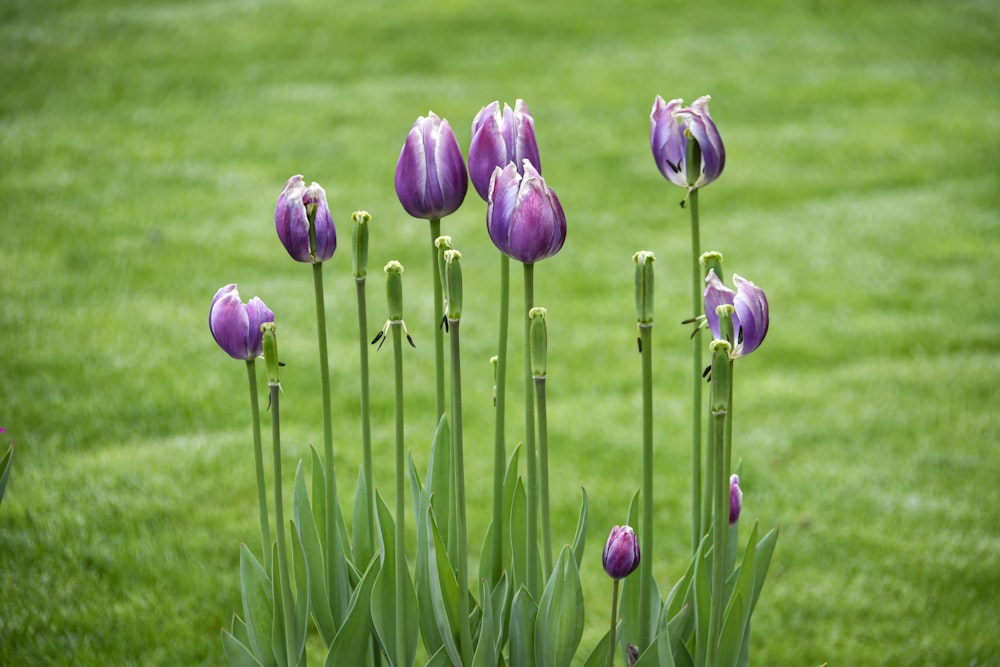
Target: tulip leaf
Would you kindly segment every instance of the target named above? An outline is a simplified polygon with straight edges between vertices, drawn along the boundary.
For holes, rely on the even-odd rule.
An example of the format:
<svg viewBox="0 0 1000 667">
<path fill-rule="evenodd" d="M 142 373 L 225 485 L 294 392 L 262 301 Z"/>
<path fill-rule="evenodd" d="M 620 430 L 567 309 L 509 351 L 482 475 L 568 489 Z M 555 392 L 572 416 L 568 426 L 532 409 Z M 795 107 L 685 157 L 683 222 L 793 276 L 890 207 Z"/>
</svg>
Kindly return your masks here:
<svg viewBox="0 0 1000 667">
<path fill-rule="evenodd" d="M 692 595 L 694 619 L 695 664 L 704 665 L 706 660 L 709 637 L 708 629 L 710 617 L 711 594 L 708 574 L 710 550 L 706 553 L 702 552 L 708 540 L 703 540 L 695 556 L 694 579 L 692 583 Z"/>
<path fill-rule="evenodd" d="M 241 592 L 245 621 L 251 647 L 259 660 L 265 665 L 276 665 L 272 647 L 272 636 L 274 609 L 273 587 L 270 580 L 264 570 L 246 546 L 242 544 L 240 555 L 240 570 Z"/>
<path fill-rule="evenodd" d="M 581 489 L 582 493 L 582 499 L 578 523 L 573 543 L 573 551 L 578 568 L 583 567 L 583 559 L 586 537 L 588 518 L 588 499 L 585 489 Z"/>
<path fill-rule="evenodd" d="M 310 606 L 317 626 L 326 644 L 331 642 L 336 634 L 337 628 L 329 604 L 322 540 L 315 522 L 315 517 L 306 492 L 303 468 L 301 464 L 296 471 L 293 508 L 294 526 L 293 532 L 300 542 L 304 557 L 304 569 L 308 573 Z"/>
<path fill-rule="evenodd" d="M 536 663 L 548 667 L 568 667 L 571 663 L 583 633 L 584 621 L 583 615 L 584 601 L 576 560 L 571 549 L 567 544 L 562 550 L 539 602 L 535 627 L 535 651 Z"/>
<path fill-rule="evenodd" d="M 452 661 L 443 645 L 442 647 L 430 656 L 424 667 L 453 667 Z"/>
<path fill-rule="evenodd" d="M 499 655 L 506 639 L 507 629 L 509 620 L 508 607 L 508 603 L 511 599 L 508 595 L 509 590 L 507 573 L 504 572 L 490 593 L 490 603 L 493 607 L 492 612 L 493 619 L 497 626 L 495 641 L 496 641 L 496 653 Z"/>
<path fill-rule="evenodd" d="M 430 502 L 431 489 L 420 484 L 419 477 L 411 456 L 409 460 L 409 470 L 411 493 L 415 514 L 417 545 L 415 568 L 415 583 L 418 601 L 419 630 L 427 653 L 433 656 L 443 645 L 431 605 L 429 570 L 428 542 L 426 524 Z"/>
<path fill-rule="evenodd" d="M 762 590 L 778 535 L 778 528 L 776 527 L 770 531 L 758 542 L 756 552 L 756 559 L 753 596 L 750 604 L 750 608 L 748 618 L 753 612 L 756 606 L 757 601 Z"/>
<path fill-rule="evenodd" d="M 454 477 L 452 473 L 451 436 L 448 421 L 446 417 L 442 416 L 435 432 L 428 460 L 427 485 L 426 493 L 435 509 L 435 515 L 439 520 L 439 528 L 446 544 L 451 544 L 454 536 L 450 535 L 450 528 L 452 524 L 452 504 L 451 500 L 454 496 Z"/>
<path fill-rule="evenodd" d="M 274 601 L 274 610 L 271 635 L 272 649 L 279 667 L 295 667 L 287 665 L 287 642 L 291 639 L 286 637 L 284 621 L 284 599 L 282 595 L 278 565 L 278 550 L 275 542 L 272 552 L 272 571 L 271 575 L 272 597 Z"/>
<path fill-rule="evenodd" d="M 249 636 L 246 625 L 238 615 L 234 614 L 231 626 L 230 631 L 234 638 L 247 647 L 251 646 Z"/>
<path fill-rule="evenodd" d="M 432 610 L 438 631 L 448 654 L 455 665 L 461 667 L 463 660 L 456 640 L 459 622 L 468 622 L 468 619 L 459 619 L 458 604 L 459 587 L 451 564 L 448 558 L 447 550 L 434 519 L 433 509 L 428 507 L 426 520 L 427 542 L 429 565 L 429 588 Z"/>
<path fill-rule="evenodd" d="M 639 645 L 639 626 L 640 580 L 638 576 L 625 578 L 621 583 L 620 614 L 623 619 L 621 640 L 619 643 L 622 648 L 628 643 Z M 636 490 L 630 500 L 627 511 L 625 525 L 633 526 L 638 525 L 639 517 L 639 502 L 640 490 Z"/>
<path fill-rule="evenodd" d="M 289 522 L 292 536 L 292 547 L 294 564 L 293 569 L 296 591 L 294 614 L 294 627 L 295 631 L 294 644 L 296 657 L 301 661 L 304 655 L 308 628 L 309 608 L 309 572 L 305 562 L 305 558 L 301 541 L 293 523 Z"/>
<path fill-rule="evenodd" d="M 369 503 L 368 490 L 363 467 L 360 467 L 355 495 L 352 520 L 353 524 L 352 540 L 353 548 L 353 561 L 359 566 L 370 562 L 374 549 L 374 536 L 369 531 L 372 509 Z"/>
<path fill-rule="evenodd" d="M 730 606 L 730 610 L 724 620 L 719 642 L 717 658 L 717 665 L 727 667 L 735 667 L 742 645 L 743 633 L 745 626 L 745 608 L 742 594 L 737 591 Z"/>
<path fill-rule="evenodd" d="M 484 602 L 481 606 L 482 616 L 478 638 L 478 642 L 472 663 L 472 667 L 496 667 L 498 654 L 496 640 L 499 634 L 494 615 L 493 606 L 490 602 L 490 592 L 488 582 L 483 578 L 480 582 L 481 593 L 480 598 Z"/>
<path fill-rule="evenodd" d="M 510 528 L 511 558 L 510 570 L 512 577 L 512 584 L 517 591 L 527 580 L 527 524 L 526 493 L 522 478 L 518 477 L 515 484 L 510 513 Z"/>
<path fill-rule="evenodd" d="M 610 645 L 610 631 L 607 631 L 594 647 L 582 667 L 603 667 L 608 664 L 609 651 L 613 649 Z M 620 620 L 616 629 L 616 633 L 620 632 L 621 626 Z M 616 634 L 616 638 L 621 636 Z"/>
<path fill-rule="evenodd" d="M 405 580 L 403 584 L 404 600 L 397 600 L 396 589 L 395 524 L 391 514 L 380 495 L 376 494 L 376 501 L 381 550 L 381 567 L 373 588 L 371 602 L 371 615 L 376 634 L 392 667 L 399 667 L 413 664 L 418 638 L 418 628 L 415 620 L 418 616 L 417 598 L 413 583 L 405 563 L 401 569 Z M 397 628 L 395 613 L 397 603 L 403 606 L 404 628 Z M 397 655 L 396 637 L 399 632 L 404 632 L 404 656 Z"/>
<path fill-rule="evenodd" d="M 337 667 L 341 665 L 364 665 L 371 648 L 372 628 L 371 608 L 373 587 L 380 570 L 379 558 L 373 556 L 364 575 L 352 594 L 347 615 L 331 645 L 325 663 L 326 667 Z"/>
<path fill-rule="evenodd" d="M 314 448 L 310 447 L 312 459 L 312 463 L 311 467 L 312 473 L 312 497 L 316 499 L 321 499 L 325 498 L 325 475 L 322 460 Z M 325 529 L 326 521 L 326 506 L 325 502 L 316 502 L 312 504 L 312 508 L 315 524 L 318 528 L 322 527 L 318 532 L 321 547 L 324 554 L 326 553 L 328 548 Z"/>
<path fill-rule="evenodd" d="M 230 667 L 261 667 L 261 662 L 256 659 L 251 651 L 231 633 L 223 627 L 222 632 L 222 641 L 227 663 Z"/>
<path fill-rule="evenodd" d="M 509 664 L 521 667 L 532 667 L 536 666 L 535 657 L 535 627 L 538 608 L 527 589 L 522 584 L 512 599 L 509 629 Z"/>
</svg>

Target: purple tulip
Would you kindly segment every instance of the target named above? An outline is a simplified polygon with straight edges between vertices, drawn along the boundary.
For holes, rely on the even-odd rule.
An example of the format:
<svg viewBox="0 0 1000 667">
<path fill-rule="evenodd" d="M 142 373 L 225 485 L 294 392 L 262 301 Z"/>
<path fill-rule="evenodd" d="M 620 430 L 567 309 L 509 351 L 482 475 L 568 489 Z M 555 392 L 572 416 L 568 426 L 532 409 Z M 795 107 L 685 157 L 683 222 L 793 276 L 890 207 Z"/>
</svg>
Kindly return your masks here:
<svg viewBox="0 0 1000 667">
<path fill-rule="evenodd" d="M 615 579 L 623 579 L 638 568 L 640 560 L 640 550 L 636 535 L 629 525 L 623 526 L 613 526 L 603 552 L 603 566 L 608 575 Z"/>
<path fill-rule="evenodd" d="M 490 181 L 495 167 L 502 168 L 511 162 L 518 166 L 519 173 L 523 173 L 521 166 L 523 160 L 527 160 L 541 173 L 540 159 L 534 131 L 534 122 L 529 109 L 523 100 L 518 99 L 513 110 L 505 103 L 502 112 L 496 100 L 479 111 L 472 123 L 472 137 L 469 150 L 469 174 L 475 189 L 483 200 L 488 200 Z"/>
<path fill-rule="evenodd" d="M 253 297 L 245 306 L 241 301 L 236 284 L 230 284 L 218 290 L 213 299 L 210 309 L 209 324 L 212 335 L 220 347 L 233 358 L 243 360 L 253 360 L 262 355 L 262 341 L 261 324 L 265 322 L 274 322 L 274 314 L 259 298 Z"/>
<path fill-rule="evenodd" d="M 719 317 L 715 309 L 720 305 L 729 304 L 735 308 L 732 317 L 735 336 L 732 358 L 748 355 L 760 346 L 767 333 L 769 322 L 768 304 L 765 293 L 753 283 L 734 273 L 733 280 L 737 287 L 736 292 L 726 287 L 711 269 L 706 279 L 708 285 L 704 291 L 705 316 L 715 339 L 721 338 Z"/>
<path fill-rule="evenodd" d="M 565 215 L 555 192 L 548 188 L 543 178 L 529 161 L 523 160 L 523 176 L 514 163 L 509 163 L 503 168 L 495 168 L 490 185 L 487 213 L 487 229 L 492 240 L 498 249 L 506 255 L 525 264 L 530 264 L 553 255 L 562 248 L 566 235 L 566 222 Z"/>
<path fill-rule="evenodd" d="M 427 117 L 418 117 L 408 134 L 398 160 L 395 175 L 395 189 L 403 208 L 413 217 L 430 220 L 439 219 L 457 210 L 465 198 L 468 187 L 468 176 L 463 156 L 457 140 L 448 122 L 430 111 Z"/>
<path fill-rule="evenodd" d="M 740 486 L 740 480 L 738 475 L 732 474 L 730 480 L 729 526 L 733 525 L 738 521 L 741 511 L 743 495 Z"/>
<path fill-rule="evenodd" d="M 295 175 L 288 180 L 276 203 L 275 212 L 275 225 L 280 240 L 291 257 L 300 262 L 316 263 L 326 261 L 332 257 L 336 248 L 336 231 L 323 188 L 314 182 L 307 188 L 304 183 L 302 175 Z"/>
<path fill-rule="evenodd" d="M 675 99 L 667 103 L 657 95 L 650 116 L 650 140 L 654 158 L 663 176 L 676 185 L 691 189 L 703 187 L 718 178 L 725 166 L 725 152 L 722 140 L 708 110 L 709 96 L 703 96 L 694 101 L 690 107 L 682 107 L 683 99 Z M 693 137 L 701 154 L 700 165 L 688 165 L 688 143 Z"/>
</svg>

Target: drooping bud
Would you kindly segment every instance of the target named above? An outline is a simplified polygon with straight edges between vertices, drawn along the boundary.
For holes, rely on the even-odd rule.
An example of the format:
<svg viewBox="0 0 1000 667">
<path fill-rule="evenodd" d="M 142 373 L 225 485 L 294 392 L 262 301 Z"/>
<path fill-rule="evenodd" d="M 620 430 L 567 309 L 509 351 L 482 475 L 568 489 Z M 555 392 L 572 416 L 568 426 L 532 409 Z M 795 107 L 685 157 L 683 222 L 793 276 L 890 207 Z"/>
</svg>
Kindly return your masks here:
<svg viewBox="0 0 1000 667">
<path fill-rule="evenodd" d="M 683 99 L 675 99 L 667 103 L 658 95 L 654 102 L 650 116 L 650 142 L 654 158 L 662 175 L 676 185 L 691 189 L 703 187 L 718 178 L 725 166 L 725 151 L 721 138 L 708 110 L 709 96 L 703 96 L 694 101 L 690 107 L 683 107 Z"/>
<path fill-rule="evenodd" d="M 546 309 L 542 307 L 534 307 L 529 310 L 529 350 L 532 376 L 536 378 L 544 378 L 547 373 L 547 340 Z"/>
<path fill-rule="evenodd" d="M 367 273 L 369 238 L 369 228 L 368 224 L 371 219 L 371 215 L 366 211 L 357 211 L 352 214 L 353 225 L 352 248 L 352 271 L 355 278 L 357 279 L 366 277 Z"/>
<path fill-rule="evenodd" d="M 743 495 L 740 486 L 740 479 L 738 475 L 732 474 L 730 480 L 729 526 L 733 525 L 738 521 L 741 511 Z"/>
<path fill-rule="evenodd" d="M 637 538 L 632 528 L 627 525 L 613 527 L 608 538 L 602 556 L 603 566 L 607 574 L 614 579 L 623 579 L 638 568 L 640 560 L 640 550 Z"/>
</svg>

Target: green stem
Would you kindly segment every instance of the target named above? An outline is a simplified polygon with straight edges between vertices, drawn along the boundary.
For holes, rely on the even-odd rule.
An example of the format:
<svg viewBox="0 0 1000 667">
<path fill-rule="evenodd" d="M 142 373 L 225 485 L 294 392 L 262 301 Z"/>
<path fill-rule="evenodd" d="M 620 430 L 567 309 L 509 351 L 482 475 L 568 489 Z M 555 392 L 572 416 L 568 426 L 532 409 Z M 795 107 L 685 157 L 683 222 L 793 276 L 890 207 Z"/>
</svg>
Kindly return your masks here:
<svg viewBox="0 0 1000 667">
<path fill-rule="evenodd" d="M 713 411 L 715 464 L 713 468 L 713 487 L 714 495 L 712 569 L 711 601 L 706 666 L 714 667 L 722 628 L 723 612 L 725 604 L 724 593 L 726 574 L 724 565 L 728 532 L 728 485 L 725 478 L 724 453 L 726 410 Z"/>
<path fill-rule="evenodd" d="M 538 449 L 539 455 L 541 507 L 540 508 L 544 566 L 543 573 L 543 580 L 547 581 L 553 567 L 552 558 L 552 543 L 549 504 L 548 444 L 547 439 L 546 383 L 546 376 L 539 376 L 534 378 L 536 396 L 538 427 Z"/>
<path fill-rule="evenodd" d="M 613 595 L 611 615 L 611 624 L 609 634 L 609 644 L 608 667 L 613 667 L 616 648 L 617 607 L 618 609 L 619 589 L 620 581 L 614 578 L 613 589 Z"/>
<path fill-rule="evenodd" d="M 695 330 L 692 340 L 692 439 L 691 443 L 692 455 L 692 502 L 691 506 L 692 526 L 692 554 L 696 553 L 703 531 L 701 521 L 702 501 L 702 481 L 701 450 L 702 430 L 701 426 L 703 401 L 702 396 L 702 379 L 703 365 L 701 328 Z M 703 312 L 703 295 L 704 287 L 700 262 L 700 231 L 698 190 L 694 189 L 689 192 L 688 205 L 690 215 L 692 250 L 692 317 L 696 317 Z"/>
<path fill-rule="evenodd" d="M 338 580 L 335 555 L 339 550 L 339 536 L 337 532 L 338 493 L 334 469 L 334 457 L 332 427 L 332 416 L 324 292 L 321 262 L 312 264 L 313 270 L 320 368 L 323 423 L 326 506 L 326 520 L 325 533 L 327 549 L 326 561 L 329 598 L 334 609 L 347 609 L 346 591 L 336 585 Z M 338 595 L 345 596 L 338 600 Z"/>
<path fill-rule="evenodd" d="M 468 556 L 465 485 L 460 353 L 459 319 L 449 319 L 451 359 L 452 424 L 453 456 L 455 483 L 455 509 L 458 555 L 456 566 L 456 576 L 458 584 L 458 609 L 461 653 L 465 664 L 471 664 L 474 650 L 469 620 L 468 574 Z"/>
<path fill-rule="evenodd" d="M 654 552 L 653 510 L 653 440 L 652 389 L 652 323 L 644 323 L 639 326 L 641 346 L 642 368 L 642 410 L 643 432 L 642 469 L 642 513 L 641 552 L 650 555 L 640 560 L 639 635 L 638 636 L 640 653 L 650 645 L 652 620 L 651 615 L 653 588 L 652 564 Z"/>
<path fill-rule="evenodd" d="M 291 589 L 284 528 L 283 508 L 282 473 L 280 436 L 280 418 L 279 407 L 280 385 L 276 383 L 269 383 L 270 407 L 272 415 L 272 438 L 275 496 L 275 511 L 278 567 L 282 599 L 287 663 L 291 667 L 297 664 L 295 626 L 294 616 L 295 612 Z"/>
<path fill-rule="evenodd" d="M 433 322 L 435 357 L 435 411 L 435 425 L 446 410 L 444 378 L 444 346 L 443 333 L 440 319 L 443 315 L 444 310 L 442 285 L 438 262 L 438 250 L 435 244 L 436 240 L 440 235 L 441 224 L 439 218 L 430 219 L 431 263 L 433 280 L 434 306 Z"/>
<path fill-rule="evenodd" d="M 375 532 L 375 514 L 376 510 L 374 496 L 373 466 L 371 444 L 370 385 L 369 379 L 368 334 L 366 299 L 366 276 L 360 276 L 355 279 L 356 283 L 358 316 L 360 373 L 361 393 L 360 402 L 363 460 L 363 474 L 365 478 L 368 533 L 369 540 L 368 549 L 369 556 L 374 554 L 377 542 Z M 359 567 L 365 564 L 358 563 Z"/>
<path fill-rule="evenodd" d="M 524 356 L 525 378 L 525 444 L 527 463 L 527 507 L 526 530 L 527 534 L 526 575 L 526 587 L 534 599 L 539 599 L 538 573 L 538 546 L 537 542 L 538 524 L 538 489 L 537 458 L 535 446 L 535 410 L 533 396 L 533 381 L 530 356 L 530 318 L 528 314 L 533 305 L 534 297 L 533 263 L 524 263 L 523 267 L 524 283 Z"/>
<path fill-rule="evenodd" d="M 263 460 L 260 424 L 260 417 L 255 358 L 246 361 L 248 378 L 252 420 L 253 439 L 258 497 L 260 527 L 265 571 L 271 573 L 271 536 L 269 526 L 269 511 L 267 503 L 267 494 Z"/>
<path fill-rule="evenodd" d="M 406 587 L 405 537 L 404 467 L 405 463 L 404 448 L 403 374 L 402 347 L 402 320 L 391 323 L 393 340 L 395 392 L 395 464 L 396 470 L 395 481 L 396 507 L 395 540 L 395 629 L 396 643 L 395 652 L 397 660 L 403 660 L 406 655 L 406 629 L 408 620 L 405 613 Z"/>
<path fill-rule="evenodd" d="M 493 523 L 492 566 L 492 578 L 491 585 L 495 586 L 502 574 L 502 560 L 504 536 L 503 532 L 504 516 L 504 490 L 503 486 L 506 460 L 505 441 L 506 377 L 509 319 L 509 286 L 510 258 L 500 252 L 500 302 L 496 381 L 494 445 Z"/>
</svg>

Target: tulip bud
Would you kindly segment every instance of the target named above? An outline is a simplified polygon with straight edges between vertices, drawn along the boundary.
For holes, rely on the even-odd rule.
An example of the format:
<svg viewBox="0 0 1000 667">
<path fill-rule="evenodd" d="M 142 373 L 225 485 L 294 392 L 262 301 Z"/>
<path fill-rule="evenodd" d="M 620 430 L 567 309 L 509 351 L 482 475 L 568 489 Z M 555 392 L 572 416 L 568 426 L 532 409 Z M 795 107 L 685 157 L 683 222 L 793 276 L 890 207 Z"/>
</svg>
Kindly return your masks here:
<svg viewBox="0 0 1000 667">
<path fill-rule="evenodd" d="M 640 550 L 636 535 L 630 526 L 615 526 L 611 531 L 603 552 L 603 566 L 608 575 L 615 579 L 623 579 L 637 569 L 640 561 Z"/>
<path fill-rule="evenodd" d="M 676 185 L 691 189 L 703 187 L 718 178 L 725 166 L 725 151 L 721 138 L 708 110 L 709 96 L 700 97 L 688 107 L 682 107 L 684 101 L 676 98 L 667 103 L 658 95 L 654 102 L 650 117 L 650 139 L 653 156 L 663 176 Z"/>
<path fill-rule="evenodd" d="M 533 118 L 526 104 L 518 98 L 513 111 L 506 103 L 501 111 L 497 100 L 480 110 L 472 124 L 472 137 L 469 150 L 469 175 L 474 187 L 481 198 L 488 201 L 490 181 L 495 167 L 502 168 L 512 162 L 518 166 L 519 172 L 523 173 L 522 160 L 528 160 L 540 174 L 541 170 L 539 153 L 535 138 Z"/>
<path fill-rule="evenodd" d="M 357 279 L 366 277 L 367 273 L 369 234 L 369 229 L 368 224 L 371 219 L 371 215 L 366 211 L 357 211 L 351 215 L 354 223 L 352 239 L 352 271 L 355 278 Z"/>
<path fill-rule="evenodd" d="M 495 246 L 507 256 L 526 264 L 530 264 L 551 256 L 558 252 L 564 244 L 566 235 L 566 221 L 564 212 L 554 191 L 549 188 L 535 167 L 525 159 L 521 176 L 513 162 L 502 169 L 498 167 L 494 170 L 489 190 L 487 214 L 487 230 Z"/>
<path fill-rule="evenodd" d="M 314 182 L 307 189 L 301 175 L 290 177 L 277 201 L 275 209 L 275 225 L 280 240 L 291 257 L 297 261 L 315 263 L 326 261 L 332 257 L 336 248 L 336 231 L 323 188 Z"/>
<path fill-rule="evenodd" d="M 740 515 L 742 504 L 742 492 L 740 486 L 740 480 L 738 475 L 732 474 L 730 480 L 730 493 L 729 516 L 729 525 L 732 526 L 738 521 Z"/>
<path fill-rule="evenodd" d="M 253 297 L 245 306 L 241 301 L 236 284 L 230 284 L 218 290 L 211 303 L 209 320 L 210 330 L 217 344 L 233 358 L 243 360 L 255 359 L 262 354 L 262 342 L 260 329 L 261 323 L 274 321 L 274 314 L 259 298 Z"/>
<path fill-rule="evenodd" d="M 533 307 L 528 311 L 529 323 L 529 351 L 532 376 L 536 378 L 544 378 L 547 373 L 547 342 L 546 309 L 541 307 Z"/>
<path fill-rule="evenodd" d="M 395 189 L 403 208 L 413 217 L 431 220 L 440 218 L 456 211 L 464 200 L 468 187 L 468 176 L 463 156 L 457 140 L 448 122 L 430 111 L 427 117 L 419 117 L 408 134 L 398 160 L 395 175 Z"/>
</svg>

